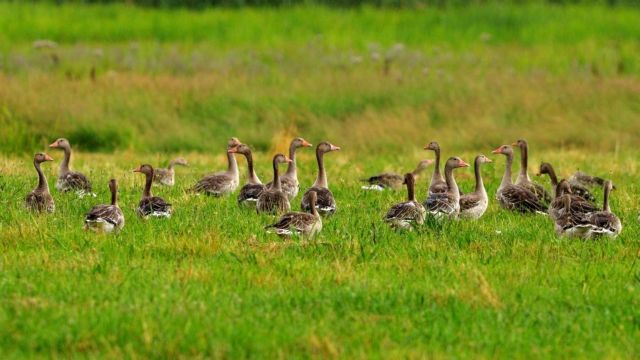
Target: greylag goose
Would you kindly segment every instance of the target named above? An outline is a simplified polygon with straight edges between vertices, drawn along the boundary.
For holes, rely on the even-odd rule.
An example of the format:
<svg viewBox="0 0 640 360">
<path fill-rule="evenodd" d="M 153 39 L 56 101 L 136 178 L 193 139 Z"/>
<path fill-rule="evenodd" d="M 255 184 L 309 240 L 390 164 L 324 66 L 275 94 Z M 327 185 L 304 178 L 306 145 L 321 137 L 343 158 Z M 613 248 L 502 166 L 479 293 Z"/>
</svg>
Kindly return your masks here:
<svg viewBox="0 0 640 360">
<path fill-rule="evenodd" d="M 151 190 L 154 173 L 154 170 L 150 164 L 144 164 L 132 171 L 144 174 L 146 179 L 142 197 L 138 205 L 137 210 L 138 215 L 144 218 L 150 217 L 160 217 L 169 218 L 172 213 L 172 205 L 168 203 L 160 197 L 152 195 Z"/>
<path fill-rule="evenodd" d="M 36 153 L 33 162 L 35 168 L 38 175 L 38 184 L 36 188 L 25 197 L 25 206 L 32 211 L 41 212 L 47 212 L 51 213 L 55 211 L 55 204 L 50 192 L 46 177 L 41 169 L 41 163 L 54 160 L 47 154 L 45 153 Z"/>
<path fill-rule="evenodd" d="M 475 179 L 476 183 L 474 192 L 460 196 L 460 217 L 468 219 L 479 219 L 485 212 L 488 206 L 488 196 L 485 188 L 483 182 L 480 169 L 482 164 L 491 163 L 492 161 L 484 155 L 477 155 L 474 161 L 474 165 Z"/>
<path fill-rule="evenodd" d="M 301 212 L 289 212 L 280 217 L 276 223 L 266 226 L 265 228 L 269 232 L 274 232 L 283 237 L 288 237 L 294 235 L 301 235 L 305 237 L 312 237 L 318 234 L 322 228 L 322 220 L 316 208 L 317 195 L 314 191 L 310 191 L 308 197 L 309 197 L 311 213 Z"/>
<path fill-rule="evenodd" d="M 586 215 L 584 219 L 588 228 L 584 237 L 588 239 L 597 238 L 602 236 L 606 236 L 611 238 L 615 238 L 622 232 L 622 225 L 620 219 L 615 214 L 611 212 L 609 201 L 610 193 L 613 189 L 613 183 L 607 179 L 604 184 L 604 198 L 602 211 L 593 212 Z"/>
<path fill-rule="evenodd" d="M 520 171 L 516 180 L 515 184 L 526 188 L 535 194 L 538 199 L 543 202 L 547 204 L 552 200 L 550 195 L 543 186 L 532 181 L 531 180 L 528 173 L 528 145 L 527 141 L 523 139 L 520 139 L 511 145 L 516 146 L 520 149 L 521 165 Z"/>
<path fill-rule="evenodd" d="M 236 153 L 244 155 L 247 161 L 248 171 L 247 183 L 242 187 L 238 196 L 237 200 L 240 205 L 245 205 L 250 204 L 255 206 L 259 196 L 263 192 L 266 187 L 262 183 L 256 174 L 254 169 L 254 165 L 252 156 L 252 152 L 249 146 L 245 144 L 241 144 L 229 150 L 230 153 Z"/>
<path fill-rule="evenodd" d="M 177 158 L 172 160 L 171 160 L 167 168 L 158 168 L 154 169 L 154 183 L 157 184 L 169 186 L 174 186 L 175 182 L 175 171 L 174 167 L 177 165 L 182 166 L 188 166 L 188 162 L 183 158 Z"/>
<path fill-rule="evenodd" d="M 405 182 L 405 178 L 399 174 L 393 173 L 384 173 L 361 180 L 368 183 L 369 185 L 362 186 L 362 189 L 369 190 L 374 190 L 381 191 L 387 189 L 398 190 Z M 426 168 L 435 161 L 429 159 L 420 161 L 415 169 L 411 173 L 414 178 L 418 178 L 419 174 L 423 172 Z"/>
<path fill-rule="evenodd" d="M 316 207 L 321 215 L 327 215 L 335 213 L 336 209 L 336 202 L 332 193 L 328 187 L 328 182 L 324 164 L 324 154 L 328 152 L 339 151 L 340 147 L 336 146 L 325 141 L 318 144 L 316 148 L 316 155 L 318 167 L 318 172 L 317 177 L 312 187 L 307 190 L 303 196 L 301 203 L 302 210 L 307 212 L 311 211 L 310 192 L 316 192 L 317 196 Z"/>
<path fill-rule="evenodd" d="M 572 184 L 567 181 L 567 185 L 570 185 L 571 191 L 575 196 L 578 196 L 590 202 L 595 202 L 595 197 L 586 187 L 581 184 L 577 183 Z M 550 163 L 544 162 L 540 166 L 538 176 L 545 174 L 548 175 L 551 181 L 552 187 L 555 191 L 559 183 L 557 176 L 553 167 Z"/>
<path fill-rule="evenodd" d="M 567 180 L 561 180 L 556 186 L 554 199 L 549 206 L 548 212 L 551 219 L 555 221 L 567 221 L 567 208 L 571 216 L 573 223 L 577 223 L 581 217 L 587 214 L 598 211 L 598 208 L 593 204 L 574 194 Z M 566 196 L 569 198 L 570 203 L 567 203 Z"/>
<path fill-rule="evenodd" d="M 109 187 L 111 194 L 111 202 L 109 205 L 103 204 L 94 206 L 85 216 L 84 225 L 85 230 L 92 230 L 98 232 L 104 232 L 109 233 L 115 231 L 119 231 L 125 226 L 125 219 L 122 211 L 118 205 L 117 201 L 118 197 L 117 192 L 117 183 L 115 179 L 111 179 L 109 182 Z"/>
<path fill-rule="evenodd" d="M 299 137 L 292 140 L 290 144 L 289 151 L 289 158 L 291 161 L 288 166 L 286 173 L 280 177 L 282 189 L 287 196 L 289 200 L 294 199 L 297 195 L 299 191 L 299 184 L 297 176 L 296 153 L 296 149 L 303 147 L 310 147 L 313 145 L 301 137 Z M 266 187 L 271 187 L 272 183 L 271 182 L 266 185 Z"/>
<path fill-rule="evenodd" d="M 274 174 L 272 184 L 272 186 L 264 189 L 260 194 L 257 200 L 256 209 L 258 213 L 265 213 L 278 214 L 286 212 L 290 210 L 290 204 L 287 195 L 283 192 L 279 174 L 278 165 L 282 163 L 288 163 L 292 161 L 282 154 L 276 154 L 273 159 L 273 170 Z"/>
<path fill-rule="evenodd" d="M 51 148 L 63 149 L 64 153 L 64 158 L 60 165 L 56 187 L 57 190 L 62 192 L 73 191 L 80 197 L 89 196 L 96 196 L 92 191 L 92 187 L 91 183 L 86 176 L 79 172 L 73 171 L 70 169 L 71 155 L 71 146 L 68 140 L 64 138 L 59 138 L 48 146 Z"/>
<path fill-rule="evenodd" d="M 603 187 L 606 181 L 605 179 L 595 176 L 589 175 L 580 171 L 575 172 L 568 180 L 571 185 L 580 185 L 585 187 L 594 188 L 596 187 L 601 188 Z M 612 189 L 616 189 L 615 184 L 612 184 Z"/>
<path fill-rule="evenodd" d="M 440 171 L 440 162 L 441 150 L 438 142 L 433 141 L 424 147 L 425 150 L 431 150 L 435 152 L 435 164 L 433 173 L 431 181 L 429 187 L 429 195 L 436 193 L 444 193 L 448 190 L 446 182 Z"/>
<path fill-rule="evenodd" d="M 500 185 L 496 193 L 496 198 L 502 207 L 508 210 L 522 212 L 520 213 L 535 212 L 546 213 L 547 208 L 534 193 L 525 187 L 513 184 L 511 179 L 513 158 L 513 151 L 512 146 L 504 145 L 491 152 L 494 154 L 501 154 L 506 156 L 506 162 L 505 171 Z"/>
<path fill-rule="evenodd" d="M 414 226 L 423 224 L 424 222 L 426 211 L 423 205 L 416 201 L 415 194 L 415 179 L 413 173 L 407 173 L 404 178 L 404 183 L 407 187 L 408 196 L 408 200 L 394 205 L 389 209 L 385 216 L 384 220 L 394 228 L 410 230 L 413 230 Z"/>
<path fill-rule="evenodd" d="M 457 168 L 468 167 L 468 164 L 458 157 L 450 157 L 445 164 L 445 178 L 447 189 L 447 191 L 443 193 L 430 193 L 424 204 L 427 212 L 432 216 L 438 219 L 443 218 L 457 218 L 460 211 L 460 193 L 457 184 L 453 175 L 453 170 Z"/>
<path fill-rule="evenodd" d="M 234 191 L 239 186 L 239 173 L 237 163 L 233 153 L 229 151 L 242 143 L 236 138 L 231 138 L 227 145 L 227 153 L 228 167 L 227 171 L 205 176 L 197 182 L 193 189 L 197 193 L 204 193 L 208 195 L 219 196 L 226 195 Z"/>
</svg>

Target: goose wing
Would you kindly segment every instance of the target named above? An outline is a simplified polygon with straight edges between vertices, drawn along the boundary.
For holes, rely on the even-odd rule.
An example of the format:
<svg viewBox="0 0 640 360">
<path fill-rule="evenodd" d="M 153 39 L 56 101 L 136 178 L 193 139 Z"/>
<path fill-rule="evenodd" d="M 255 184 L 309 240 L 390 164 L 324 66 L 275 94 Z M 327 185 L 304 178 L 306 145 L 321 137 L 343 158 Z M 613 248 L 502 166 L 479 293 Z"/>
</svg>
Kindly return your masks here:
<svg viewBox="0 0 640 360">
<path fill-rule="evenodd" d="M 511 185 L 506 187 L 499 192 L 499 199 L 502 204 L 513 210 L 524 212 L 546 212 L 547 208 L 539 199 L 535 194 L 525 187 L 515 185 Z"/>
<path fill-rule="evenodd" d="M 65 190 L 81 190 L 89 193 L 92 192 L 92 187 L 91 183 L 85 175 L 79 172 L 70 172 L 63 176 L 63 182 L 67 185 Z"/>
<path fill-rule="evenodd" d="M 265 185 L 259 184 L 247 184 L 242 187 L 238 196 L 238 202 L 242 203 L 245 202 L 255 202 L 265 189 Z"/>
<path fill-rule="evenodd" d="M 305 211 L 311 211 L 310 201 L 310 197 L 309 193 L 312 191 L 315 191 L 317 195 L 316 207 L 320 213 L 331 214 L 336 211 L 336 203 L 334 197 L 332 193 L 329 189 L 320 187 L 311 187 L 304 193 L 301 204 L 301 208 Z"/>
<path fill-rule="evenodd" d="M 218 196 L 227 193 L 234 191 L 233 180 L 231 175 L 224 173 L 219 173 L 217 174 L 209 175 L 199 180 L 193 188 L 194 191 L 199 192 L 203 192 L 210 195 Z"/>
<path fill-rule="evenodd" d="M 140 202 L 138 208 L 139 213 L 144 216 L 153 216 L 170 217 L 172 210 L 172 205 L 168 203 L 160 197 L 155 196 L 153 197 L 143 198 Z"/>
</svg>

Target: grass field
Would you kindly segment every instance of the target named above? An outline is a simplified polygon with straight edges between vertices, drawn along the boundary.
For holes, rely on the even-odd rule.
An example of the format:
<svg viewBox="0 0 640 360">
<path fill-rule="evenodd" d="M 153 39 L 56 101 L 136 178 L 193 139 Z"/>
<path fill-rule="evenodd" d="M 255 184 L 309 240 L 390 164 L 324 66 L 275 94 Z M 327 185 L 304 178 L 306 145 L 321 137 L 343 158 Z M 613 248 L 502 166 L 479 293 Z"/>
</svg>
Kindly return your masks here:
<svg viewBox="0 0 640 360">
<path fill-rule="evenodd" d="M 640 12 L 633 8 L 506 6 L 410 10 L 355 9 L 344 11 L 315 8 L 185 11 L 144 10 L 123 6 L 56 6 L 0 3 L 0 338 L 0 358 L 64 357 L 151 358 L 209 357 L 368 358 L 480 357 L 485 358 L 634 358 L 640 356 L 640 226 L 638 222 L 640 105 Z M 426 142 L 439 139 L 445 155 L 459 155 L 466 160 L 523 136 L 530 140 L 532 173 L 541 161 L 550 161 L 564 177 L 578 169 L 611 177 L 618 186 L 611 208 L 623 219 L 623 233 L 614 241 L 572 241 L 555 237 L 549 218 L 506 214 L 493 202 L 482 220 L 426 227 L 415 233 L 395 233 L 380 221 L 390 204 L 404 200 L 405 192 L 367 193 L 360 191 L 358 179 L 383 170 L 406 171 L 431 154 L 421 149 Z M 327 139 L 343 148 L 326 156 L 330 185 L 338 201 L 338 214 L 325 220 L 322 234 L 314 241 L 283 241 L 262 231 L 274 219 L 237 208 L 234 198 L 195 197 L 184 191 L 202 175 L 225 167 L 224 144 L 233 135 L 254 146 L 261 180 L 270 179 L 269 159 L 297 134 L 314 143 Z M 31 163 L 32 155 L 61 135 L 76 145 L 75 167 L 92 179 L 99 198 L 82 200 L 53 191 L 58 210 L 51 216 L 35 216 L 22 209 L 22 199 L 37 183 Z M 142 189 L 142 178 L 130 170 L 144 162 L 160 164 L 177 155 L 186 157 L 192 166 L 179 169 L 176 188 L 154 190 L 175 206 L 175 216 L 168 221 L 140 221 L 133 212 Z M 96 236 L 82 231 L 82 216 L 92 205 L 108 201 L 107 180 L 115 176 L 121 183 L 121 204 L 128 222 L 118 236 Z M 312 184 L 316 163 L 311 150 L 300 150 L 298 161 L 302 187 Z M 489 194 L 494 194 L 504 167 L 503 157 L 491 156 L 496 162 L 483 168 Z M 52 187 L 61 153 L 49 152 L 57 161 L 43 165 Z M 473 187 L 472 170 L 456 173 L 464 190 Z M 59 43 L 56 49 L 34 49 L 35 39 L 50 39 Z M 419 179 L 418 198 L 426 198 L 426 177 Z M 291 205 L 298 210 L 300 196 Z"/>
</svg>

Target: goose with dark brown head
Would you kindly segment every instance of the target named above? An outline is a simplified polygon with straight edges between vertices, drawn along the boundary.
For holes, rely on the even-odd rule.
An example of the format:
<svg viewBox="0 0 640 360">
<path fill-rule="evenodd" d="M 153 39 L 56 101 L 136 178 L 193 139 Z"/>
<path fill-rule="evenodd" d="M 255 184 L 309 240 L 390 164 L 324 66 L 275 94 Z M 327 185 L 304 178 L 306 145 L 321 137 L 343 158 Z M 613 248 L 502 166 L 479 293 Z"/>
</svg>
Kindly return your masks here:
<svg viewBox="0 0 640 360">
<path fill-rule="evenodd" d="M 327 176 L 324 164 L 324 155 L 329 152 L 335 151 L 339 151 L 340 147 L 334 145 L 325 141 L 318 144 L 316 148 L 316 155 L 318 167 L 318 175 L 312 187 L 307 190 L 303 196 L 301 204 L 301 208 L 305 211 L 310 212 L 311 210 L 310 194 L 313 190 L 317 195 L 317 201 L 315 206 L 321 215 L 327 215 L 335 213 L 336 209 L 336 202 L 332 193 L 328 187 L 328 183 Z"/>
<path fill-rule="evenodd" d="M 124 227 L 125 223 L 124 215 L 118 204 L 117 182 L 114 178 L 109 181 L 109 187 L 111 195 L 111 204 L 103 204 L 94 206 L 85 216 L 84 225 L 85 230 L 91 230 L 97 232 L 103 232 L 107 233 L 120 231 Z"/>
<path fill-rule="evenodd" d="M 361 186 L 363 190 L 371 190 L 382 191 L 387 189 L 396 190 L 400 189 L 405 183 L 405 177 L 395 173 L 384 173 L 361 180 L 368 183 L 368 185 Z M 435 161 L 428 159 L 430 160 L 421 160 L 416 167 L 411 173 L 415 179 L 429 166 Z"/>
<path fill-rule="evenodd" d="M 48 161 L 54 161 L 47 153 L 35 153 L 33 163 L 38 175 L 38 184 L 36 188 L 25 197 L 25 206 L 29 209 L 36 212 L 46 212 L 51 213 L 55 211 L 55 204 L 50 192 L 46 177 L 41 168 L 41 164 Z"/>
<path fill-rule="evenodd" d="M 532 181 L 531 180 L 528 173 L 528 145 L 527 141 L 523 139 L 520 139 L 511 145 L 516 146 L 520 149 L 521 165 L 520 171 L 516 180 L 515 184 L 522 187 L 526 188 L 535 194 L 538 199 L 543 203 L 548 204 L 552 199 L 550 195 L 543 186 L 539 184 Z"/>
<path fill-rule="evenodd" d="M 578 196 L 582 198 L 587 201 L 594 203 L 595 199 L 594 195 L 584 186 L 578 183 L 572 184 L 569 182 L 566 184 L 570 185 L 571 191 L 574 196 Z M 558 185 L 559 181 L 555 171 L 552 165 L 547 162 L 543 162 L 540 166 L 538 176 L 543 175 L 548 175 L 550 179 L 554 192 Z M 554 193 L 554 199 L 556 197 Z"/>
<path fill-rule="evenodd" d="M 404 179 L 404 183 L 407 187 L 407 201 L 395 204 L 388 210 L 383 220 L 388 223 L 392 227 L 398 229 L 412 230 L 417 226 L 423 224 L 425 219 L 426 211 L 423 205 L 416 201 L 415 192 L 415 176 L 411 173 L 406 173 Z"/>
<path fill-rule="evenodd" d="M 546 213 L 547 207 L 532 191 L 525 187 L 513 184 L 511 179 L 513 158 L 513 148 L 508 145 L 504 145 L 491 152 L 494 154 L 501 154 L 506 156 L 506 162 L 505 171 L 500 185 L 496 193 L 496 198 L 504 209 L 524 213 L 536 212 L 541 213 Z"/>
<path fill-rule="evenodd" d="M 246 157 L 248 169 L 247 182 L 241 189 L 237 198 L 238 204 L 255 206 L 259 197 L 266 187 L 259 179 L 254 169 L 254 165 L 251 148 L 245 144 L 241 144 L 229 150 L 229 152 L 241 154 Z"/>
<path fill-rule="evenodd" d="M 481 173 L 481 167 L 483 164 L 492 163 L 492 161 L 484 155 L 477 155 L 474 161 L 474 168 L 476 185 L 474 190 L 472 193 L 466 194 L 460 196 L 460 217 L 468 219 L 479 219 L 485 212 L 488 206 L 489 200 L 483 181 Z"/>
<path fill-rule="evenodd" d="M 273 170 L 274 174 L 272 184 L 272 186 L 265 188 L 260 194 L 256 203 L 256 209 L 258 213 L 280 214 L 290 210 L 290 204 L 287 195 L 283 192 L 279 172 L 278 165 L 291 162 L 292 161 L 282 154 L 276 154 L 273 159 Z"/>
<path fill-rule="evenodd" d="M 282 190 L 287 196 L 290 201 L 296 197 L 299 191 L 299 182 L 297 176 L 297 170 L 296 153 L 297 149 L 305 147 L 310 147 L 313 145 L 301 137 L 297 137 L 292 140 L 289 147 L 289 158 L 291 161 L 288 166 L 287 171 L 280 177 Z M 271 187 L 272 183 L 271 182 L 266 185 L 266 187 Z"/>
<path fill-rule="evenodd" d="M 239 185 L 239 172 L 234 153 L 229 151 L 242 143 L 236 138 L 231 138 L 227 144 L 227 150 L 226 152 L 228 167 L 226 171 L 205 176 L 196 183 L 192 190 L 196 192 L 214 196 L 220 196 L 232 193 Z"/>
<path fill-rule="evenodd" d="M 317 200 L 317 195 L 314 191 L 310 191 L 309 197 L 311 213 L 303 212 L 289 212 L 281 216 L 276 223 L 266 226 L 265 228 L 268 232 L 277 234 L 283 237 L 289 237 L 298 235 L 304 237 L 314 237 L 322 230 L 322 221 L 315 205 Z"/>
<path fill-rule="evenodd" d="M 64 157 L 59 169 L 57 182 L 56 183 L 56 189 L 61 192 L 74 191 L 79 197 L 90 196 L 96 196 L 92 191 L 92 184 L 84 174 L 71 170 L 70 166 L 71 160 L 71 146 L 68 140 L 64 138 L 59 138 L 48 146 L 51 148 L 61 149 L 64 153 Z"/>
<path fill-rule="evenodd" d="M 151 190 L 154 173 L 154 170 L 152 166 L 148 164 L 144 164 L 133 170 L 133 172 L 141 173 L 145 175 L 145 184 L 142 196 L 137 208 L 138 215 L 144 218 L 152 217 L 163 218 L 169 218 L 172 213 L 172 205 L 168 203 L 162 198 L 157 196 L 153 196 Z"/>
<path fill-rule="evenodd" d="M 427 199 L 424 203 L 424 206 L 428 214 L 438 219 L 447 218 L 456 219 L 460 212 L 460 194 L 459 189 L 453 174 L 454 169 L 470 166 L 459 157 L 450 157 L 445 164 L 445 178 L 447 189 L 447 191 L 443 193 L 430 193 Z"/>
<path fill-rule="evenodd" d="M 188 166 L 188 162 L 182 157 L 171 160 L 167 168 L 154 168 L 154 183 L 156 184 L 168 186 L 174 186 L 175 182 L 175 166 Z"/>
</svg>

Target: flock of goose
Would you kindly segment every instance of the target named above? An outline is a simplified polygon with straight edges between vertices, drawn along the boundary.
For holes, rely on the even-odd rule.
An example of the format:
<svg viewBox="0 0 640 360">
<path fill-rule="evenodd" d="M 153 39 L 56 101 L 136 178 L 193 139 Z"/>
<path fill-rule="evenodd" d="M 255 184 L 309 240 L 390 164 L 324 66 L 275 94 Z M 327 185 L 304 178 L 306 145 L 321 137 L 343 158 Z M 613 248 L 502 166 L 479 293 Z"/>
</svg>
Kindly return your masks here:
<svg viewBox="0 0 640 360">
<path fill-rule="evenodd" d="M 228 170 L 203 177 L 191 189 L 194 193 L 221 196 L 233 193 L 240 186 L 238 165 L 234 155 L 241 154 L 246 158 L 248 171 L 247 183 L 241 187 L 237 198 L 239 205 L 255 207 L 257 212 L 280 215 L 279 220 L 264 228 L 281 236 L 313 236 L 322 230 L 322 217 L 335 213 L 337 207 L 335 199 L 329 188 L 324 162 L 324 154 L 341 149 L 328 142 L 321 142 L 315 147 L 318 171 L 314 184 L 304 192 L 300 205 L 302 212 L 292 212 L 290 203 L 298 194 L 300 186 L 297 177 L 296 150 L 313 146 L 303 138 L 294 138 L 290 144 L 288 157 L 277 153 L 273 158 L 273 181 L 267 184 L 262 183 L 255 172 L 251 148 L 233 137 L 227 145 Z M 528 143 L 521 139 L 511 145 L 503 145 L 492 152 L 506 156 L 505 172 L 495 197 L 503 209 L 519 213 L 536 213 L 547 214 L 554 221 L 557 234 L 588 239 L 603 236 L 616 237 L 622 230 L 620 219 L 610 210 L 609 197 L 614 187 L 611 181 L 578 172 L 568 179 L 559 181 L 551 164 L 541 163 L 539 175 L 545 174 L 549 176 L 553 190 L 551 194 L 541 185 L 532 181 L 528 174 Z M 408 200 L 391 206 L 383 219 L 394 228 L 411 230 L 423 224 L 428 216 L 437 219 L 479 219 L 487 210 L 489 199 L 481 175 L 481 165 L 493 162 L 485 155 L 478 155 L 474 162 L 476 186 L 473 192 L 464 194 L 458 189 L 453 170 L 470 166 L 458 157 L 451 157 L 444 163 L 444 176 L 440 171 L 441 150 L 437 142 L 431 142 L 423 149 L 435 151 L 435 160 L 422 160 L 415 170 L 404 175 L 385 173 L 363 179 L 368 184 L 361 188 L 368 190 L 400 189 L 403 185 L 407 187 Z M 175 184 L 175 165 L 187 166 L 186 160 L 179 158 L 170 162 L 168 168 L 154 168 L 148 164 L 141 165 L 133 171 L 145 175 L 145 185 L 136 212 L 141 217 L 171 217 L 173 207 L 162 198 L 152 194 L 152 184 L 171 186 Z M 117 181 L 111 178 L 109 185 L 111 196 L 110 204 L 95 205 L 84 217 L 85 229 L 104 232 L 120 231 L 126 222 L 118 203 Z M 59 169 L 56 189 L 61 192 L 74 192 L 82 197 L 93 194 L 91 182 L 81 173 L 70 170 L 71 146 L 67 139 L 61 138 L 52 143 L 49 147 L 63 150 L 64 156 Z M 53 160 L 47 153 L 36 153 L 34 159 L 34 165 L 38 175 L 38 185 L 25 199 L 26 207 L 37 212 L 53 212 L 56 206 L 40 164 Z M 415 179 L 431 165 L 435 165 L 426 198 L 423 203 L 417 202 L 415 194 Z M 512 167 L 515 147 L 520 149 L 521 168 L 515 183 L 512 182 Z M 590 189 L 601 186 L 604 190 L 604 204 L 599 208 Z M 286 172 L 280 175 L 279 167 L 282 163 L 288 165 Z"/>
</svg>

